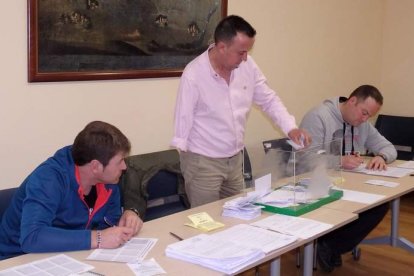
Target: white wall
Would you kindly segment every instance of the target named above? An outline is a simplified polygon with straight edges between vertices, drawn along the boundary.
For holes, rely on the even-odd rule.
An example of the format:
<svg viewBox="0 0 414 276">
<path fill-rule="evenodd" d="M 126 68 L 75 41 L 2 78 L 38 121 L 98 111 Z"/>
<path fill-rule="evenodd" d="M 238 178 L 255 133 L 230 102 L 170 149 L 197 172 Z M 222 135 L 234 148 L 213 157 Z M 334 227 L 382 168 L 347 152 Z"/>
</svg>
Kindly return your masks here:
<svg viewBox="0 0 414 276">
<path fill-rule="evenodd" d="M 385 98 L 385 104 L 382 111 L 387 114 L 389 114 L 414 117 L 414 113 L 414 54 L 414 1 L 410 0 L 401 0 L 397 1 L 387 0 L 385 6 L 384 29 L 383 50 L 382 77 L 382 87 L 388 97 Z"/>
<path fill-rule="evenodd" d="M 116 125 L 129 137 L 133 145 L 133 154 L 142 153 L 166 149 L 172 136 L 173 112 L 179 78 L 47 83 L 27 83 L 27 9 L 25 0 L 0 1 L 0 8 L 3 12 L 0 18 L 0 31 L 2 38 L 0 57 L 2 64 L 0 68 L 0 151 L 1 161 L 0 188 L 17 186 L 38 164 L 49 156 L 57 149 L 72 142 L 76 134 L 91 120 L 104 120 Z M 337 95 L 346 95 L 357 86 L 364 83 L 380 84 L 382 49 L 383 12 L 384 6 L 391 10 L 388 20 L 392 21 L 399 11 L 393 11 L 393 1 L 388 1 L 386 6 L 383 0 L 263 0 L 258 1 L 244 0 L 229 0 L 229 14 L 238 14 L 246 18 L 258 31 L 256 42 L 252 55 L 267 76 L 269 83 L 279 94 L 291 112 L 300 120 L 305 111 L 325 98 Z M 258 145 L 262 140 L 277 137 L 281 135 L 257 109 L 250 114 L 246 136 L 246 144 L 250 146 Z M 404 34 L 404 21 L 400 25 Z M 389 88 L 393 85 L 383 82 Z M 385 62 L 390 63 L 388 57 Z"/>
</svg>

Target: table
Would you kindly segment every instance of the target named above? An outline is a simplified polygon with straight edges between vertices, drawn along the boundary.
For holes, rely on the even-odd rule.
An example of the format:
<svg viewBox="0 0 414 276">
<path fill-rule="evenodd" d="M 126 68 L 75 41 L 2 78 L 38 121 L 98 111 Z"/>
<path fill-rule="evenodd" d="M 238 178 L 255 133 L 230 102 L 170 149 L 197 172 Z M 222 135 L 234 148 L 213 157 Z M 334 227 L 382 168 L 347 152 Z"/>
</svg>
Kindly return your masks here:
<svg viewBox="0 0 414 276">
<path fill-rule="evenodd" d="M 369 209 L 387 202 L 391 202 L 391 224 L 390 235 L 371 239 L 362 241 L 363 243 L 372 244 L 388 244 L 394 247 L 400 247 L 414 253 L 414 244 L 406 239 L 399 236 L 399 221 L 400 197 L 410 192 L 414 191 L 414 176 L 407 176 L 400 178 L 383 177 L 357 173 L 347 172 L 342 172 L 345 182 L 340 185 L 340 188 L 376 194 L 384 195 L 384 198 L 372 204 L 366 204 L 342 200 L 335 201 L 324 206 L 321 208 L 327 208 L 344 211 L 345 210 L 356 213 L 360 213 Z M 370 179 L 379 179 L 387 181 L 398 182 L 400 185 L 394 188 L 364 184 L 365 181 Z M 395 166 L 403 161 L 396 161 L 390 165 Z"/>
<path fill-rule="evenodd" d="M 158 238 L 158 241 L 148 255 L 147 258 L 153 257 L 169 275 L 195 275 L 199 276 L 210 275 L 222 275 L 222 273 L 194 264 L 172 258 L 166 257 L 164 252 L 167 245 L 177 241 L 178 240 L 169 233 L 171 232 L 183 238 L 188 238 L 200 234 L 200 231 L 184 225 L 184 223 L 189 221 L 187 217 L 188 215 L 204 211 L 208 212 L 213 219 L 224 223 L 227 228 L 242 223 L 249 223 L 273 214 L 264 212 L 262 216 L 254 220 L 246 221 L 235 218 L 221 216 L 223 203 L 230 198 L 221 200 L 168 216 L 146 222 L 138 237 L 153 238 Z M 337 210 L 325 209 L 320 208 L 302 216 L 305 217 L 334 225 L 334 227 L 314 237 L 304 240 L 300 239 L 289 245 L 266 255 L 263 259 L 237 272 L 240 273 L 265 262 L 273 260 L 271 266 L 272 275 L 279 275 L 280 271 L 280 256 L 285 253 L 301 246 L 305 247 L 304 275 L 312 275 L 313 243 L 315 239 L 356 219 L 358 214 Z M 65 252 L 65 254 L 95 267 L 94 271 L 107 275 L 133 275 L 132 271 L 124 264 L 120 263 L 107 262 L 87 261 L 86 258 L 92 251 L 87 251 Z M 57 253 L 48 253 L 46 254 L 29 254 L 5 260 L 0 262 L 0 270 L 13 266 L 19 265 L 55 255 Z"/>
</svg>

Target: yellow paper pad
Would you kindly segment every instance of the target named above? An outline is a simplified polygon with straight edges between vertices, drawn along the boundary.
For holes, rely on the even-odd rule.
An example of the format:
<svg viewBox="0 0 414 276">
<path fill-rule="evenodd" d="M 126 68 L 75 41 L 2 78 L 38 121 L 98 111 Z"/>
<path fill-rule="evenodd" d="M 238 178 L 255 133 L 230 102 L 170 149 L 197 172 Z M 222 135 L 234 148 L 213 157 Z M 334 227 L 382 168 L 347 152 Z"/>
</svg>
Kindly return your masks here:
<svg viewBox="0 0 414 276">
<path fill-rule="evenodd" d="M 188 226 L 205 231 L 207 232 L 224 226 L 224 224 L 215 221 L 205 212 L 195 214 L 187 216 L 191 221 L 191 223 L 185 223 L 186 226 Z"/>
</svg>

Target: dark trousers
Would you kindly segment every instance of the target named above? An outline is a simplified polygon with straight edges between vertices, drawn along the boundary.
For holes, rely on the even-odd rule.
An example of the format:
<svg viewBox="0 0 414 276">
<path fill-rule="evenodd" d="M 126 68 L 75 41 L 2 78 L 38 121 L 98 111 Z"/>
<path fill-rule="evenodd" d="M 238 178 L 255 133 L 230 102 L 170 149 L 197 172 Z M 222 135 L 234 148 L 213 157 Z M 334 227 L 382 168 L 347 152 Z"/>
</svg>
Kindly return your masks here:
<svg viewBox="0 0 414 276">
<path fill-rule="evenodd" d="M 379 224 L 386 214 L 389 208 L 389 204 L 386 203 L 366 211 L 359 214 L 359 218 L 352 222 L 319 238 L 318 237 L 318 242 L 323 243 L 331 249 L 333 254 L 339 255 L 350 251 L 356 246 Z"/>
</svg>

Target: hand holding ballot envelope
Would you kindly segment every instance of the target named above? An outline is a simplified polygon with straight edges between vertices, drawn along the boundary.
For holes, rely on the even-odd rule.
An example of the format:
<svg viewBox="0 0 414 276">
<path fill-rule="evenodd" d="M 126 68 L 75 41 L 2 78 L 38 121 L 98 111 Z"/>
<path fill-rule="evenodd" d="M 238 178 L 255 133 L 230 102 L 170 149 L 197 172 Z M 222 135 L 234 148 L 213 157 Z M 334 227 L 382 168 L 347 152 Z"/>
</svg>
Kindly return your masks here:
<svg viewBox="0 0 414 276">
<path fill-rule="evenodd" d="M 304 148 L 310 145 L 312 141 L 311 137 L 309 135 L 305 130 L 301 129 L 292 129 L 288 134 L 288 136 L 291 140 L 286 141 L 296 150 L 299 150 Z"/>
</svg>

